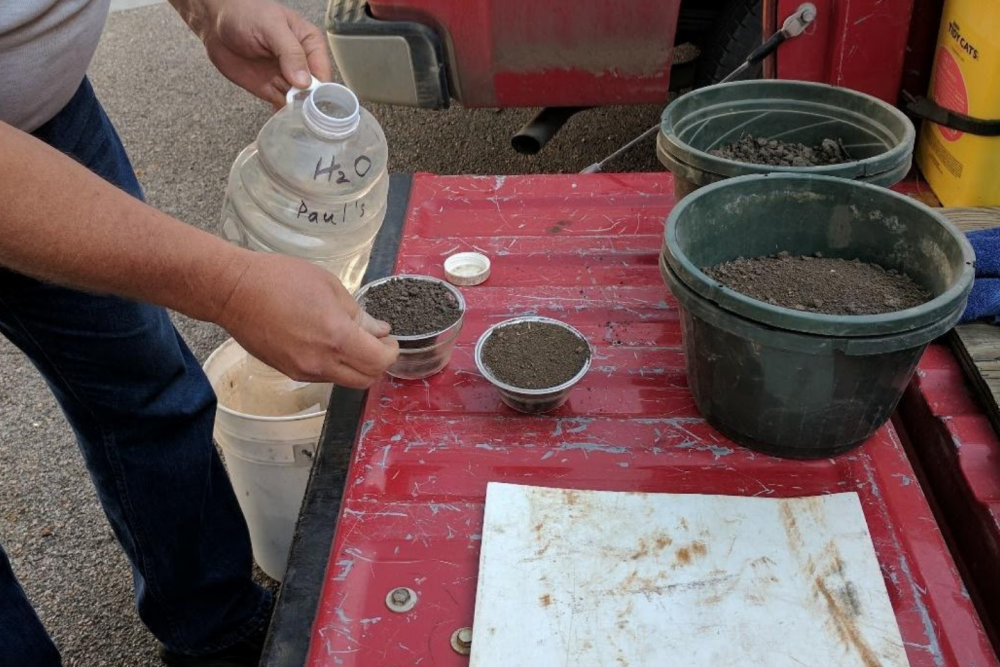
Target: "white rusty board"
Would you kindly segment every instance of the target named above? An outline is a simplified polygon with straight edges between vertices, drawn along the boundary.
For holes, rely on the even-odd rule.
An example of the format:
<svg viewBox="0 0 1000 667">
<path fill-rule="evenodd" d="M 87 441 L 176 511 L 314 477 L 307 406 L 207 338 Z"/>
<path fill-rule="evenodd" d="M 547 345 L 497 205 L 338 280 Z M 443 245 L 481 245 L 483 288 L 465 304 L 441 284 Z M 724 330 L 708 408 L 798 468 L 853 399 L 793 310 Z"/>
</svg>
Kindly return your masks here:
<svg viewBox="0 0 1000 667">
<path fill-rule="evenodd" d="M 576 491 L 492 483 L 488 485 L 473 634 L 471 667 L 640 667 L 802 666 L 909 665 L 859 501 L 855 493 L 792 499 Z"/>
</svg>

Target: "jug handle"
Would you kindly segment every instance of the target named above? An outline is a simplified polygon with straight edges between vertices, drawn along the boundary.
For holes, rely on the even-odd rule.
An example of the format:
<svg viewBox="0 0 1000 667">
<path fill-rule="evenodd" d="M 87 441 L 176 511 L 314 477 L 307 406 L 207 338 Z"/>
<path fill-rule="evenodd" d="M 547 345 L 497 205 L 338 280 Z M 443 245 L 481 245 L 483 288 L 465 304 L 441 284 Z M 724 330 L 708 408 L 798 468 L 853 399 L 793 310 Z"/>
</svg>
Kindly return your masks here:
<svg viewBox="0 0 1000 667">
<path fill-rule="evenodd" d="M 323 83 L 313 76 L 310 85 L 305 88 L 298 88 L 293 86 L 286 95 L 286 103 L 291 105 L 297 95 L 303 92 L 309 92 L 315 89 Z"/>
</svg>

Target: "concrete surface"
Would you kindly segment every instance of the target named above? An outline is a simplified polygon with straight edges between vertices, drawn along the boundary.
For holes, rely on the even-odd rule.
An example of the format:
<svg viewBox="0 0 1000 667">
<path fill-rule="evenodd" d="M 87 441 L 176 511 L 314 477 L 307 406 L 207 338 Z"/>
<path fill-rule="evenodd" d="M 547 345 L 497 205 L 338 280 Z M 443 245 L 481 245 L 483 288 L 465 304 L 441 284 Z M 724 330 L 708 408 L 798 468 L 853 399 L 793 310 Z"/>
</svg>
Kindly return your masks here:
<svg viewBox="0 0 1000 667">
<path fill-rule="evenodd" d="M 111 0 L 109 9 L 111 13 L 139 8 L 162 3 L 167 0 Z"/>
<path fill-rule="evenodd" d="M 30 364 L 10 344 L 0 339 L 0 535 L 21 581 L 63 653 L 65 665 L 82 667 L 158 665 L 155 640 L 142 626 L 133 608 L 131 574 L 98 504 L 69 429 L 51 395 Z M 267 107 L 227 82 L 208 64 L 200 45 L 165 3 L 113 13 L 89 75 L 130 152 L 151 204 L 198 227 L 215 231 L 229 168 L 238 151 L 251 141 L 270 113 Z M 454 110 L 434 112 L 374 106 L 370 108 L 386 129 L 393 171 L 473 173 L 575 172 L 600 158 L 657 121 L 658 107 L 601 109 L 576 116 L 539 157 L 527 158 L 512 153 L 508 137 L 534 112 L 530 110 Z M 177 317 L 177 324 L 201 360 L 226 337 L 217 327 Z M 660 170 L 651 141 L 629 153 L 613 167 L 619 171 Z M 318 23 L 325 9 L 321 2 L 296 0 L 292 4 Z"/>
</svg>

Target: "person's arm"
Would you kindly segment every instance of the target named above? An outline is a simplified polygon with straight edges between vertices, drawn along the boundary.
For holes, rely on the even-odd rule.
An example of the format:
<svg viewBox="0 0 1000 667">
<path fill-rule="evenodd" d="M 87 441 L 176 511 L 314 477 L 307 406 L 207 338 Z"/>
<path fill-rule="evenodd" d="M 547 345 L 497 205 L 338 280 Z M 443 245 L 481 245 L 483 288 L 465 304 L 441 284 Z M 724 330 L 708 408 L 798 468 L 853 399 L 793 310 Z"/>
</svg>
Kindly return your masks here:
<svg viewBox="0 0 1000 667">
<path fill-rule="evenodd" d="M 244 250 L 147 206 L 30 135 L 0 122 L 0 177 L 0 265 L 40 279 L 89 291 L 109 293 L 166 306 L 197 319 L 214 322 L 226 328 L 251 354 L 295 379 L 307 381 L 331 381 L 350 386 L 366 387 L 394 361 L 399 349 L 387 335 L 389 326 L 367 317 L 337 279 L 324 270 L 299 259 Z"/>
<path fill-rule="evenodd" d="M 323 81 L 331 79 L 332 69 L 323 33 L 296 12 L 270 0 L 170 0 L 171 4 L 204 44 L 209 58 L 219 71 L 234 83 L 278 108 L 285 104 L 285 95 L 292 85 L 305 88 L 310 84 L 312 75 Z"/>
</svg>

